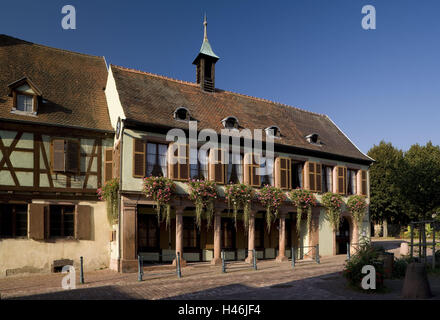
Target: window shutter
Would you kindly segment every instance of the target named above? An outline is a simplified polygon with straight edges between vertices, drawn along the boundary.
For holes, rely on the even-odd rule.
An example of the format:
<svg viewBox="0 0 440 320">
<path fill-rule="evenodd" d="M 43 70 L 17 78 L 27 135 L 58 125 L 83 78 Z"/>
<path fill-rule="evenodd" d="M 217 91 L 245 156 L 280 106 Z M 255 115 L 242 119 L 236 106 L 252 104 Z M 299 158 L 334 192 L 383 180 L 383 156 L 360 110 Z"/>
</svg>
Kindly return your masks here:
<svg viewBox="0 0 440 320">
<path fill-rule="evenodd" d="M 55 139 L 53 140 L 52 141 L 52 170 L 57 172 L 59 171 L 64 172 L 65 170 L 65 140 L 63 139 Z"/>
<path fill-rule="evenodd" d="M 220 184 L 224 184 L 225 178 L 225 154 L 223 150 L 221 149 L 214 148 L 210 150 L 209 159 L 209 178 L 210 180 Z"/>
<path fill-rule="evenodd" d="M 185 144 L 186 145 L 179 145 L 178 148 L 178 156 L 181 161 L 180 164 L 178 161 L 179 173 L 179 177 L 177 177 L 181 180 L 186 180 L 190 177 L 189 150 L 189 145 Z"/>
<path fill-rule="evenodd" d="M 79 170 L 80 146 L 79 141 L 70 140 L 66 140 L 66 144 L 65 165 L 65 171 L 70 172 L 79 172 Z"/>
<path fill-rule="evenodd" d="M 104 178 L 104 182 L 106 182 L 112 179 L 113 173 L 113 149 L 111 148 L 107 148 L 105 151 L 105 159 Z"/>
<path fill-rule="evenodd" d="M 189 151 L 189 144 L 177 144 L 175 143 L 170 145 L 168 148 L 168 174 L 170 179 L 181 180 L 187 180 L 190 176 Z M 181 162 L 185 160 L 185 163 Z"/>
<path fill-rule="evenodd" d="M 361 195 L 367 196 L 367 172 L 365 170 L 361 170 Z"/>
<path fill-rule="evenodd" d="M 143 178 L 145 174 L 146 152 L 146 142 L 140 139 L 134 139 L 133 142 L 133 177 L 138 178 Z"/>
<path fill-rule="evenodd" d="M 243 176 L 244 184 L 251 185 L 251 174 L 252 154 L 248 153 L 247 152 L 244 156 L 243 161 L 243 169 L 244 167 Z"/>
<path fill-rule="evenodd" d="M 45 209 L 46 205 L 42 204 L 29 204 L 29 238 L 36 240 L 45 240 Z"/>
<path fill-rule="evenodd" d="M 279 157 L 275 159 L 275 186 L 282 189 L 290 189 L 291 187 L 291 161 L 289 158 Z"/>
<path fill-rule="evenodd" d="M 75 238 L 79 240 L 91 240 L 91 207 L 86 205 L 77 205 L 76 207 L 75 218 Z"/>
<path fill-rule="evenodd" d="M 338 166 L 337 169 L 337 193 L 342 194 L 346 194 L 347 192 L 347 182 L 346 184 L 347 169 L 346 167 Z"/>
<path fill-rule="evenodd" d="M 172 164 L 177 160 L 178 151 L 175 144 L 170 144 L 169 146 L 167 155 L 168 159 L 168 174 L 170 179 L 176 179 L 178 175 L 178 166 L 176 162 L 176 164 Z"/>
<path fill-rule="evenodd" d="M 261 179 L 260 175 L 257 174 L 257 170 L 259 167 L 259 155 L 255 154 L 251 154 L 249 159 L 251 164 L 250 167 L 250 177 L 251 181 L 250 185 L 254 187 L 260 187 L 261 184 L 260 177 Z"/>
</svg>

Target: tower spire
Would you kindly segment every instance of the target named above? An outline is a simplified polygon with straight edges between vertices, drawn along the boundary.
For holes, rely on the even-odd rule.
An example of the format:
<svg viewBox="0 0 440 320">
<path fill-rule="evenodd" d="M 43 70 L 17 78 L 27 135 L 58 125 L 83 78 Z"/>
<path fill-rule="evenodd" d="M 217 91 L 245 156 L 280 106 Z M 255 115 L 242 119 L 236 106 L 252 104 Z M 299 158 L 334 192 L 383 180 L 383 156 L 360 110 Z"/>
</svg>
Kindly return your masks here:
<svg viewBox="0 0 440 320">
<path fill-rule="evenodd" d="M 207 20 L 206 13 L 205 11 L 204 18 L 204 23 L 203 21 L 204 29 L 204 41 L 208 41 L 207 32 Z"/>
</svg>

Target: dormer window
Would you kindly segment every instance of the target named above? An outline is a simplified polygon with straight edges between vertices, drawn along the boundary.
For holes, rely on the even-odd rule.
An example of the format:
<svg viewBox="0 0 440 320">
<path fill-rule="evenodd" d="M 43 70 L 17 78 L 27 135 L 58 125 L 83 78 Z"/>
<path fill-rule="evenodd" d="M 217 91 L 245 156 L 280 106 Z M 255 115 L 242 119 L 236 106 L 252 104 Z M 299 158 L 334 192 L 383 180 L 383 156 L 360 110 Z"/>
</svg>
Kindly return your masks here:
<svg viewBox="0 0 440 320">
<path fill-rule="evenodd" d="M 273 137 L 278 138 L 281 136 L 280 131 L 280 129 L 276 126 L 272 126 L 265 129 L 266 135 Z"/>
<path fill-rule="evenodd" d="M 230 116 L 222 120 L 222 125 L 223 123 L 224 128 L 229 129 L 238 129 L 239 125 L 238 120 L 236 117 Z"/>
<path fill-rule="evenodd" d="M 312 144 L 319 144 L 319 135 L 317 133 L 313 133 L 307 136 L 306 137 L 307 141 Z"/>
<path fill-rule="evenodd" d="M 31 82 L 29 78 L 23 78 L 9 85 L 10 94 L 9 95 L 13 97 L 13 107 L 11 111 L 15 113 L 25 114 L 29 114 L 33 115 L 37 114 L 39 97 L 41 97 L 41 93 L 35 85 Z"/>
<path fill-rule="evenodd" d="M 179 108 L 175 110 L 174 114 L 174 118 L 177 120 L 185 121 L 189 121 L 190 119 L 190 115 L 189 110 L 184 107 L 179 107 Z"/>
</svg>

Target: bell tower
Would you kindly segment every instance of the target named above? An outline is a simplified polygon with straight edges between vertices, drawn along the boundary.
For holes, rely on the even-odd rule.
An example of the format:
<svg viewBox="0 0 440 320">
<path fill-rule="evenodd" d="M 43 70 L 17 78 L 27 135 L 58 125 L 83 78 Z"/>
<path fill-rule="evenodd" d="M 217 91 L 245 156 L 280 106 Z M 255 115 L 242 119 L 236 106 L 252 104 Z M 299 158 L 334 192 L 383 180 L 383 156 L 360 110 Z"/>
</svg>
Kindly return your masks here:
<svg viewBox="0 0 440 320">
<path fill-rule="evenodd" d="M 204 37 L 202 45 L 200 50 L 197 56 L 193 62 L 194 65 L 196 65 L 196 79 L 202 90 L 209 92 L 215 92 L 215 65 L 219 58 L 213 51 L 208 40 L 207 33 L 207 24 L 206 13 L 205 15 L 203 24 L 204 26 Z"/>
</svg>

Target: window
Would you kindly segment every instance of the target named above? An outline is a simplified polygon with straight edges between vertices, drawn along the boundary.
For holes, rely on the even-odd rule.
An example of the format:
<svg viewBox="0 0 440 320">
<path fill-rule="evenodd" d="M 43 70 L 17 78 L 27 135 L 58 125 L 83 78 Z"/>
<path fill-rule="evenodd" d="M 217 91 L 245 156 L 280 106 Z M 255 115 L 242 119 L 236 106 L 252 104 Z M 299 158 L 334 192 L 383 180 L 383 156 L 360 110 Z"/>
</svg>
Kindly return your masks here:
<svg viewBox="0 0 440 320">
<path fill-rule="evenodd" d="M 0 204 L 0 238 L 27 237 L 27 220 L 28 222 L 27 206 L 26 204 L 22 205 L 16 204 Z"/>
<path fill-rule="evenodd" d="M 260 175 L 258 175 L 258 168 L 260 167 L 259 162 L 259 157 L 257 154 L 247 153 L 244 158 L 245 167 L 244 174 L 244 179 L 245 183 L 251 186 L 255 187 L 259 187 L 261 186 L 260 179 Z"/>
<path fill-rule="evenodd" d="M 199 247 L 199 238 L 198 229 L 196 223 L 195 218 L 191 217 L 183 217 L 183 244 L 184 250 L 187 249 L 198 249 Z"/>
<path fill-rule="evenodd" d="M 208 169 L 209 161 L 208 152 L 205 150 L 199 150 L 192 148 L 190 150 L 190 175 L 191 179 L 200 179 L 207 180 L 208 178 Z"/>
<path fill-rule="evenodd" d="M 350 195 L 355 195 L 357 192 L 357 170 L 354 170 L 351 169 L 347 170 L 347 194 Z"/>
<path fill-rule="evenodd" d="M 147 177 L 152 176 L 162 176 L 167 177 L 167 155 L 168 145 L 166 144 L 151 143 L 147 143 L 147 154 L 146 175 Z"/>
<path fill-rule="evenodd" d="M 79 173 L 80 165 L 80 144 L 79 140 L 53 139 L 51 145 L 51 167 L 53 172 L 64 172 Z"/>
<path fill-rule="evenodd" d="M 222 120 L 222 122 L 223 126 L 227 129 L 238 129 L 239 123 L 238 124 L 238 119 L 232 116 L 230 116 Z"/>
<path fill-rule="evenodd" d="M 273 185 L 274 181 L 273 180 L 273 158 L 262 157 L 260 158 L 260 162 L 259 169 L 260 167 L 259 175 L 260 173 L 261 188 L 265 185 Z"/>
<path fill-rule="evenodd" d="M 273 137 L 279 138 L 281 136 L 280 131 L 280 129 L 276 126 L 272 126 L 265 129 L 266 135 Z"/>
<path fill-rule="evenodd" d="M 21 94 L 19 92 L 17 95 L 17 99 L 16 110 L 27 112 L 33 112 L 33 103 L 34 99 L 33 96 L 25 94 Z"/>
<path fill-rule="evenodd" d="M 150 249 L 159 249 L 159 229 L 158 225 L 157 216 L 153 215 L 145 214 L 138 214 L 138 243 L 139 251 L 147 251 Z"/>
<path fill-rule="evenodd" d="M 323 192 L 333 192 L 333 167 L 327 166 L 322 166 L 322 184 Z"/>
<path fill-rule="evenodd" d="M 303 171 L 304 163 L 300 162 L 296 162 L 292 161 L 291 164 L 291 174 L 292 188 L 294 189 L 299 188 L 303 188 Z"/>
<path fill-rule="evenodd" d="M 189 148 L 187 144 L 180 144 L 174 143 L 176 144 L 172 144 L 168 154 L 170 158 L 169 161 L 169 175 L 171 179 L 180 180 L 186 180 L 190 177 L 189 154 Z"/>
<path fill-rule="evenodd" d="M 321 173 L 321 164 L 314 162 L 308 162 L 307 165 L 308 165 L 309 173 L 309 190 L 315 192 L 320 192 L 322 191 L 322 187 L 321 182 L 322 184 Z"/>
<path fill-rule="evenodd" d="M 221 229 L 222 233 L 222 238 L 221 236 L 222 242 L 222 249 L 235 249 L 235 232 L 234 221 L 231 219 L 226 218 L 222 218 L 221 225 L 222 225 Z"/>
<path fill-rule="evenodd" d="M 227 174 L 227 183 L 230 184 L 234 184 L 243 183 L 243 157 L 241 154 L 235 153 L 229 153 L 229 158 Z"/>
<path fill-rule="evenodd" d="M 185 121 L 190 120 L 190 114 L 188 110 L 184 107 L 181 107 L 177 109 L 176 110 L 174 113 L 174 118 L 177 120 Z"/>
<path fill-rule="evenodd" d="M 49 230 L 51 238 L 56 237 L 74 237 L 75 221 L 75 206 L 71 205 L 65 206 L 53 205 L 49 205 Z"/>
<path fill-rule="evenodd" d="M 317 133 L 313 133 L 307 136 L 306 137 L 307 141 L 312 144 L 318 144 L 319 140 L 317 139 L 319 139 L 319 135 Z"/>
</svg>

